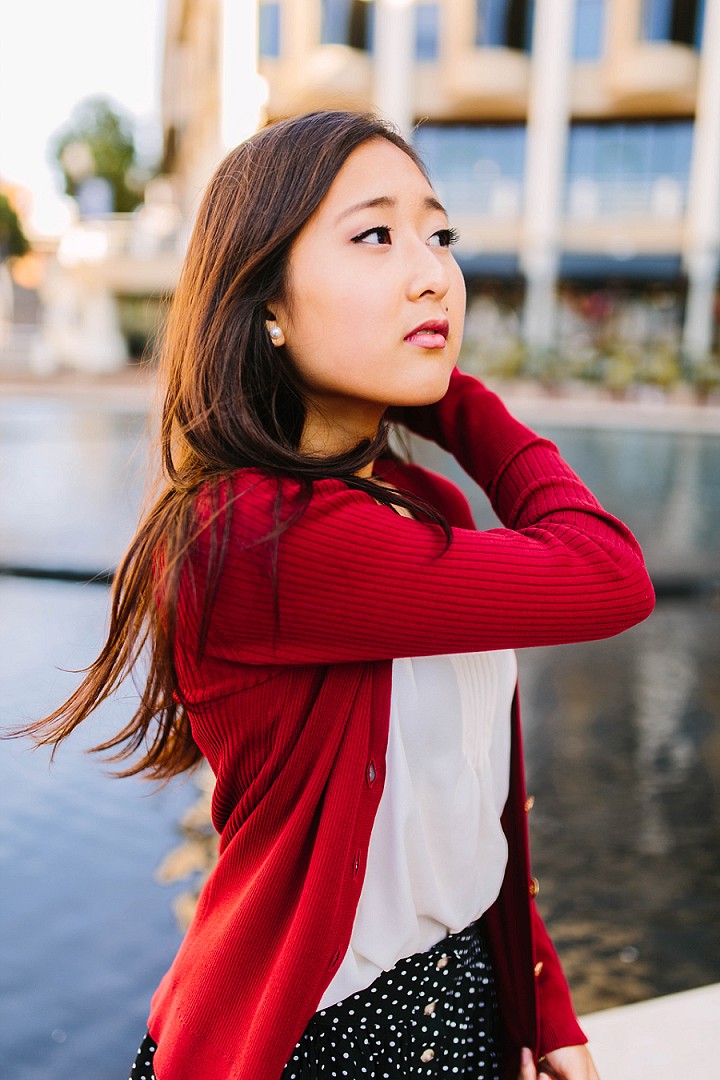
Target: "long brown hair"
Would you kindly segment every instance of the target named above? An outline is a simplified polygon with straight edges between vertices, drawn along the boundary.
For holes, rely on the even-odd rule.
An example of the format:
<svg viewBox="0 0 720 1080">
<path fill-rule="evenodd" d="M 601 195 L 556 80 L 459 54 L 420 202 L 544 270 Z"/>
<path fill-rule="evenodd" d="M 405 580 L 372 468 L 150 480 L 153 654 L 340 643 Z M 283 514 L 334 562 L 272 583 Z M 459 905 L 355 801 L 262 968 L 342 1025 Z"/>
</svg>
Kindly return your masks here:
<svg viewBox="0 0 720 1080">
<path fill-rule="evenodd" d="M 201 486 L 220 502 L 224 479 L 245 466 L 299 479 L 309 499 L 314 478 L 336 477 L 382 501 L 403 505 L 444 526 L 440 516 L 418 501 L 355 474 L 387 449 L 387 425 L 383 422 L 374 440 L 367 439 L 341 455 L 318 458 L 301 453 L 298 448 L 305 420 L 305 404 L 296 373 L 286 350 L 271 345 L 266 325 L 272 300 L 285 298 L 288 257 L 294 239 L 320 204 L 350 152 L 369 139 L 384 138 L 399 147 L 426 173 L 415 152 L 396 132 L 374 116 L 335 111 L 311 113 L 266 127 L 233 151 L 220 163 L 205 192 L 158 349 L 159 373 L 165 388 L 160 434 L 164 486 L 143 518 L 114 578 L 108 635 L 102 650 L 71 697 L 53 713 L 13 734 L 29 733 L 39 745 L 58 744 L 133 672 L 137 679 L 140 658 L 145 674 L 138 708 L 122 730 L 92 750 L 113 751 L 110 761 L 126 761 L 142 748 L 142 754 L 117 775 L 145 772 L 162 781 L 195 765 L 202 758 L 176 693 L 178 689 L 173 657 L 180 577 L 185 559 L 198 535 L 195 504 Z M 217 582 L 228 520 L 225 516 L 224 536 L 211 534 L 212 574 Z M 213 590 L 209 588 L 203 618 L 206 623 Z M 286 518 L 281 529 L 297 516 Z"/>
</svg>

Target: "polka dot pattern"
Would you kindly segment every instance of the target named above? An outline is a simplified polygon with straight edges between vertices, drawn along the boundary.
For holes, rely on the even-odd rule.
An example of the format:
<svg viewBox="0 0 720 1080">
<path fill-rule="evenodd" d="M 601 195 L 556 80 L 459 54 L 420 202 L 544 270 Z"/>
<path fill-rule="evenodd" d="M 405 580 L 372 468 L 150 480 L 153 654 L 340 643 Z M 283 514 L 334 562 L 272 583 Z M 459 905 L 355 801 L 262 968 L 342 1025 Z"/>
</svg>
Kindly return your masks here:
<svg viewBox="0 0 720 1080">
<path fill-rule="evenodd" d="M 445 1077 L 455 1080 L 500 1080 L 497 1046 L 497 1008 L 487 948 L 477 923 L 459 934 L 451 935 L 426 952 L 400 961 L 393 969 L 380 975 L 368 988 L 314 1015 L 282 1074 L 282 1080 L 398 1080 Z"/>
<path fill-rule="evenodd" d="M 500 1080 L 497 1044 L 497 1004 L 486 944 L 477 923 L 458 934 L 451 935 L 426 952 L 401 960 L 393 969 L 380 975 L 368 988 L 314 1015 L 283 1071 L 281 1080 L 402 1080 L 443 1077 L 453 1080 Z M 157 1046 L 147 1034 L 139 1049 L 128 1080 L 156 1080 L 151 1061 Z"/>
<path fill-rule="evenodd" d="M 131 1070 L 129 1080 L 156 1080 L 153 1067 L 153 1056 L 157 1048 L 149 1034 L 146 1034 L 138 1049 L 136 1058 Z"/>
</svg>

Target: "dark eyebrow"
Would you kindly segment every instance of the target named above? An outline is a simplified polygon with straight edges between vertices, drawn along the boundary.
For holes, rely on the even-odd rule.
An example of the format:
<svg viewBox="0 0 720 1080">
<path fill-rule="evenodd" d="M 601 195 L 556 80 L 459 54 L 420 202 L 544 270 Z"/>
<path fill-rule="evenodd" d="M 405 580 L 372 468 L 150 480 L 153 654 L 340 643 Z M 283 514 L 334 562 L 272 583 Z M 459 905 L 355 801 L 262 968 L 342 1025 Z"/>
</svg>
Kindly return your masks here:
<svg viewBox="0 0 720 1080">
<path fill-rule="evenodd" d="M 380 196 L 375 198 L 366 200 L 350 207 L 343 211 L 338 217 L 337 221 L 338 223 L 352 214 L 365 209 L 378 207 L 383 208 L 395 208 L 397 204 L 397 199 L 389 196 Z M 440 211 L 447 217 L 447 212 L 443 206 L 435 197 L 427 196 L 423 201 L 423 208 L 427 209 Z"/>
</svg>

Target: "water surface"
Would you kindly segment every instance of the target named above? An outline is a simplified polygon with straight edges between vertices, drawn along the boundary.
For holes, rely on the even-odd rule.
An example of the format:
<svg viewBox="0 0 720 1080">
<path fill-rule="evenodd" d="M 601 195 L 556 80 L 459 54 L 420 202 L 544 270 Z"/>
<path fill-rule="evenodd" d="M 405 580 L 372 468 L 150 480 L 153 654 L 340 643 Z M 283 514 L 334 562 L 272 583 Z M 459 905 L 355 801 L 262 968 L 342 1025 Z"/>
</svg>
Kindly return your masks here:
<svg viewBox="0 0 720 1080">
<path fill-rule="evenodd" d="M 542 885 L 539 901 L 566 965 L 580 1011 L 595 1009 L 720 980 L 720 846 L 717 839 L 720 814 L 720 613 L 711 587 L 699 600 L 662 601 L 650 621 L 611 641 L 522 652 L 519 657 L 529 785 L 537 800 L 531 819 L 535 868 Z M 177 821 L 195 796 L 191 784 L 174 784 L 151 796 L 144 781 L 109 779 L 83 748 L 122 725 L 133 705 L 129 690 L 61 749 L 51 770 L 46 752 L 29 753 L 21 743 L 0 743 L 1 792 L 0 859 L 3 880 L 0 1053 L 11 1080 L 124 1080 L 144 1025 L 150 996 L 181 940 L 169 905 L 180 887 L 157 886 L 153 875 L 162 857 L 178 842 Z M 94 571 L 114 565 L 132 533 L 145 480 L 145 416 L 130 408 L 107 408 L 28 398 L 0 401 L 0 563 Z M 641 539 L 655 578 L 718 581 L 720 573 L 720 438 L 702 434 L 558 429 L 546 430 L 610 509 L 628 521 Z M 57 669 L 83 666 L 92 659 L 105 627 L 108 593 L 103 587 L 0 577 L 0 724 L 42 715 L 72 689 L 77 677 Z M 495 524 L 481 493 L 472 498 L 480 526 Z M 426 461 L 448 461 L 425 444 L 420 453 Z M 452 463 L 449 472 L 471 488 Z"/>
</svg>

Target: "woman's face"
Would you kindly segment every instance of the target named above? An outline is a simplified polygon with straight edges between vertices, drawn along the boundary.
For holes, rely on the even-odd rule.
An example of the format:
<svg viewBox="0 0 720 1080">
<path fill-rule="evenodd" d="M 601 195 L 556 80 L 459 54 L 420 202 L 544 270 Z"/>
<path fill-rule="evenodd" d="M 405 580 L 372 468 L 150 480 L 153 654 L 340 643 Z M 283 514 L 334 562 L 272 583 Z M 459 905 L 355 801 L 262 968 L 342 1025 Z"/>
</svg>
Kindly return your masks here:
<svg viewBox="0 0 720 1080">
<path fill-rule="evenodd" d="M 465 289 L 462 275 L 449 246 L 453 238 L 446 214 L 420 170 L 402 150 L 381 137 L 362 144 L 347 159 L 317 211 L 299 234 L 289 256 L 287 301 L 271 305 L 274 319 L 267 322 L 270 330 L 277 326 L 283 331 L 274 341 L 285 345 L 302 379 L 308 401 L 327 421 L 341 425 L 349 434 L 372 434 L 385 407 L 392 405 L 421 405 L 439 400 L 444 394 L 460 349 L 465 307 Z"/>
</svg>

